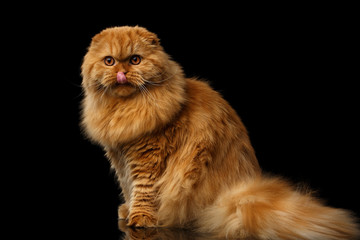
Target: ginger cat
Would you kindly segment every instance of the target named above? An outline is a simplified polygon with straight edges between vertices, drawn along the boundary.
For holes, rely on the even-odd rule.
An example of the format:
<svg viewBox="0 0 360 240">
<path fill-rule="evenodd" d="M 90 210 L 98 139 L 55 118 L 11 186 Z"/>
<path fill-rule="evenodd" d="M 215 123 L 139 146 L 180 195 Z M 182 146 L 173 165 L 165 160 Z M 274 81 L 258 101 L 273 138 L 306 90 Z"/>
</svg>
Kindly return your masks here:
<svg viewBox="0 0 360 240">
<path fill-rule="evenodd" d="M 267 239 L 355 239 L 359 236 L 359 229 L 355 219 L 349 211 L 327 207 L 308 193 L 299 192 L 282 178 L 263 176 L 245 128 L 237 114 L 225 100 L 204 81 L 185 77 L 182 68 L 165 53 L 156 35 L 141 27 L 131 27 L 125 26 L 105 29 L 94 37 L 83 62 L 82 70 L 84 97 L 82 104 L 82 126 L 89 139 L 103 147 L 120 184 L 125 203 L 119 207 L 119 219 L 125 219 L 129 227 L 177 227 L 192 228 L 202 232 L 211 232 L 220 237 Z"/>
</svg>

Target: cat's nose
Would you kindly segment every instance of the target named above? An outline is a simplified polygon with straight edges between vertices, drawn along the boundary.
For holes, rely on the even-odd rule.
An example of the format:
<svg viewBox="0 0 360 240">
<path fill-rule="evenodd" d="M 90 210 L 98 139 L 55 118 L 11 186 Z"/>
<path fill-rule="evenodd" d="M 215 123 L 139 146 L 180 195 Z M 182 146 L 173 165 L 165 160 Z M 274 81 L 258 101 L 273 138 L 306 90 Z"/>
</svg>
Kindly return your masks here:
<svg viewBox="0 0 360 240">
<path fill-rule="evenodd" d="M 119 72 L 121 71 L 117 72 L 117 82 L 121 84 L 123 84 L 127 83 L 127 79 L 124 73 L 125 72 Z"/>
</svg>

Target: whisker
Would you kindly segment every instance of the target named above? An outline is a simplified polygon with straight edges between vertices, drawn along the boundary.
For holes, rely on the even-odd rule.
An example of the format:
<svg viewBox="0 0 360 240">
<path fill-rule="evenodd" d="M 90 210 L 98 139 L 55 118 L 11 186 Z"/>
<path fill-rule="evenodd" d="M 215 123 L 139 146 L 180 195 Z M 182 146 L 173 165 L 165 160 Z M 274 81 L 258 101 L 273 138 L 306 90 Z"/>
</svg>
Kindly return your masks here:
<svg viewBox="0 0 360 240">
<path fill-rule="evenodd" d="M 82 88 L 82 87 L 81 83 L 80 85 L 69 80 L 67 80 L 68 83 L 76 87 Z"/>
<path fill-rule="evenodd" d="M 86 96 L 84 95 L 85 93 L 82 89 L 79 94 L 78 93 L 75 97 L 74 96 L 72 100 L 78 99 L 78 98 Z"/>
<path fill-rule="evenodd" d="M 157 78 L 158 78 L 166 74 L 168 72 L 163 71 L 155 74 L 150 75 L 146 80 L 143 76 L 143 75 L 137 72 L 132 72 L 132 73 L 136 78 L 140 78 L 144 83 L 151 85 L 158 86 L 162 85 L 162 83 L 166 82 L 166 81 L 174 76 L 178 73 L 178 70 L 176 70 L 176 71 L 165 78 L 164 78 L 160 80 L 152 81 L 148 79 Z"/>
<path fill-rule="evenodd" d="M 149 90 L 144 83 L 140 79 L 136 79 L 136 85 L 140 90 L 140 91 L 144 97 L 148 99 L 150 104 L 151 103 L 154 104 L 159 107 L 158 103 L 160 102 L 164 102 L 163 100 L 157 99 L 154 96 Z"/>
<path fill-rule="evenodd" d="M 142 79 L 146 82 L 153 85 L 160 85 L 160 83 L 166 82 L 166 81 L 174 76 L 178 73 L 178 70 L 176 71 L 175 72 L 171 74 L 167 77 L 159 81 L 154 82 L 148 81 L 150 80 Z M 161 76 L 167 73 L 165 72 L 161 72 L 160 74 L 151 76 L 152 77 L 156 77 Z"/>
</svg>

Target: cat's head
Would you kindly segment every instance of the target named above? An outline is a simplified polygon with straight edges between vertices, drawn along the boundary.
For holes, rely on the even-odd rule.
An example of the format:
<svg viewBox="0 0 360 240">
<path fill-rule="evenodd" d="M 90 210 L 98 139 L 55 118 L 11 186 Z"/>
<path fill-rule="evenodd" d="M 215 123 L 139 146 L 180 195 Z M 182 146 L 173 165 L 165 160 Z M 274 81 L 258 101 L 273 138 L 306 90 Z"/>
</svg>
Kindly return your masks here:
<svg viewBox="0 0 360 240">
<path fill-rule="evenodd" d="M 83 87 L 89 91 L 98 92 L 102 94 L 109 94 L 116 97 L 127 97 L 142 91 L 148 91 L 147 85 L 152 86 L 160 85 L 168 78 L 169 72 L 169 57 L 163 50 L 159 42 L 157 35 L 141 27 L 132 27 L 124 26 L 105 29 L 94 37 L 82 64 Z"/>
</svg>

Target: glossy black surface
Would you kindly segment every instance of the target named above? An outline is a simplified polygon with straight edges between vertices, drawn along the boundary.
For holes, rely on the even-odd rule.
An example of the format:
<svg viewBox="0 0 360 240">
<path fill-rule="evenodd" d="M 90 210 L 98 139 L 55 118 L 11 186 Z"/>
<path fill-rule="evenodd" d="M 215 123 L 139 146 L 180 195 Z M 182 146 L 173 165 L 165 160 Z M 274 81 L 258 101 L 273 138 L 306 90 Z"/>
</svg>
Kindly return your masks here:
<svg viewBox="0 0 360 240">
<path fill-rule="evenodd" d="M 120 239 L 133 240 L 143 239 L 152 240 L 166 240 L 170 239 L 179 240 L 203 240 L 207 239 L 214 240 L 219 240 L 224 238 L 218 238 L 210 234 L 198 233 L 194 232 L 190 230 L 179 229 L 159 228 L 131 228 L 127 227 L 124 221 L 120 220 L 119 223 L 119 229 L 121 233 Z"/>
</svg>

